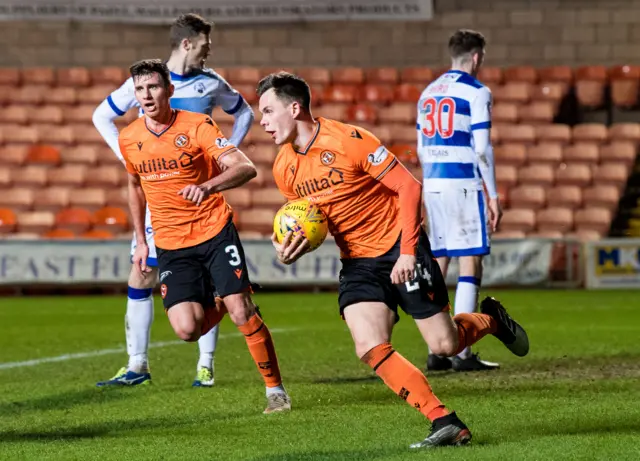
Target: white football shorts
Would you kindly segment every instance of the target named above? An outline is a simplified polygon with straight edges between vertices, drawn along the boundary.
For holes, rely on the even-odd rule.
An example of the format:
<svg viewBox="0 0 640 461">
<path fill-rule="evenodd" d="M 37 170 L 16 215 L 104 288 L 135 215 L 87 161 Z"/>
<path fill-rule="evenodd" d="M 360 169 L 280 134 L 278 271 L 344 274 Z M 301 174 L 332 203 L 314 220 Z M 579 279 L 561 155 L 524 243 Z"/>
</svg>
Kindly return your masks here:
<svg viewBox="0 0 640 461">
<path fill-rule="evenodd" d="M 452 257 L 482 255 L 490 254 L 490 245 L 486 201 L 482 190 L 452 189 L 440 192 L 424 191 L 424 204 L 426 208 L 428 225 L 428 235 L 434 257 Z"/>
</svg>

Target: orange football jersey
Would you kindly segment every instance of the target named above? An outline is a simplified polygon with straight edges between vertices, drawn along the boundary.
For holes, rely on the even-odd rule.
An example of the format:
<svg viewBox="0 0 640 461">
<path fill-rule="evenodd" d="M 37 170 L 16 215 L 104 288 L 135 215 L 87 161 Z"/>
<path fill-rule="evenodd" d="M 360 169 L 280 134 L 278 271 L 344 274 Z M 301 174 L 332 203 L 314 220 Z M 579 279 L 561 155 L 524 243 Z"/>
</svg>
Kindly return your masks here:
<svg viewBox="0 0 640 461">
<path fill-rule="evenodd" d="M 374 257 L 384 254 L 395 244 L 402 229 L 398 217 L 398 194 L 378 181 L 397 164 L 397 158 L 384 147 L 374 135 L 362 128 L 323 118 L 318 118 L 316 131 L 309 145 L 297 152 L 290 143 L 282 147 L 274 163 L 273 172 L 278 187 L 288 200 L 305 197 L 319 205 L 328 218 L 330 231 L 340 249 L 342 258 Z"/>
<path fill-rule="evenodd" d="M 232 211 L 221 193 L 213 193 L 198 206 L 177 193 L 189 184 L 199 185 L 213 178 L 220 171 L 217 162 L 221 157 L 235 149 L 227 140 L 209 116 L 175 109 L 171 124 L 162 133 L 155 133 L 148 129 L 143 116 L 120 132 L 119 144 L 128 172 L 139 176 L 151 214 L 156 244 L 159 248 L 169 250 L 190 247 L 211 239 L 219 233 L 231 217 Z"/>
</svg>

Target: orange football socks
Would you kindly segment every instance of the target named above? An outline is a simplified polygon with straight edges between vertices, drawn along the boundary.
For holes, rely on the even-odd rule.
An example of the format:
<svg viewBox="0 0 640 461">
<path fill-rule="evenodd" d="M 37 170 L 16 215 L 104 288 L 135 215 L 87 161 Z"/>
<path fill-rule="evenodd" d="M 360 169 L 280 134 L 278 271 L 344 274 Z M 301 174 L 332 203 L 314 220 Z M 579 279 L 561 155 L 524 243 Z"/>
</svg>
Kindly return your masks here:
<svg viewBox="0 0 640 461">
<path fill-rule="evenodd" d="M 442 402 L 434 395 L 426 378 L 421 371 L 392 348 L 391 343 L 384 343 L 375 347 L 365 354 L 361 360 L 370 366 L 389 388 L 432 421 L 449 413 Z"/>
<path fill-rule="evenodd" d="M 269 330 L 258 314 L 254 314 L 245 324 L 237 327 L 244 335 L 250 352 L 264 380 L 267 387 L 271 388 L 282 385 L 282 381 L 275 349 L 273 341 Z"/>
<path fill-rule="evenodd" d="M 458 325 L 458 347 L 456 351 L 453 355 L 459 354 L 464 348 L 472 345 L 488 334 L 492 334 L 496 332 L 497 328 L 497 322 L 490 316 L 485 314 L 477 313 L 470 314 L 464 312 L 453 317 L 454 322 Z"/>
</svg>

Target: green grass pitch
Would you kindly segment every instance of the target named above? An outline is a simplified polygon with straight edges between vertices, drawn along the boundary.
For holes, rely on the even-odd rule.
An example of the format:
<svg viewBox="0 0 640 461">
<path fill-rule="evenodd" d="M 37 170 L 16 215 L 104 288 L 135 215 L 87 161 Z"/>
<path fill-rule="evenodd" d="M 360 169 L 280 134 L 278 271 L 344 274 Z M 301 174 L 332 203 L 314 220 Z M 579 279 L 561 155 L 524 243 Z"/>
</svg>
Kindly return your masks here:
<svg viewBox="0 0 640 461">
<path fill-rule="evenodd" d="M 150 354 L 153 385 L 138 388 L 99 390 L 94 382 L 110 377 L 126 360 L 123 345 L 124 297 L 0 298 L 0 460 L 252 460 L 259 461 L 285 460 L 640 460 L 640 299 L 636 291 L 498 291 L 497 295 L 529 332 L 532 352 L 525 358 L 514 357 L 493 337 L 485 338 L 475 349 L 485 358 L 502 363 L 502 370 L 480 374 L 439 373 L 428 376 L 436 394 L 468 424 L 474 436 L 471 446 L 414 453 L 407 446 L 425 437 L 430 429 L 422 416 L 392 393 L 354 355 L 350 335 L 338 315 L 336 294 L 265 293 L 255 296 L 274 335 L 285 383 L 293 399 L 292 413 L 266 416 L 261 413 L 265 404 L 263 384 L 241 338 L 227 318 L 223 321 L 216 359 L 216 386 L 212 389 L 191 389 L 197 358 L 197 345 L 177 342 L 157 299 Z M 422 369 L 427 351 L 412 321 L 404 315 L 393 334 L 394 347 Z M 57 362 L 27 362 L 62 356 Z"/>
</svg>

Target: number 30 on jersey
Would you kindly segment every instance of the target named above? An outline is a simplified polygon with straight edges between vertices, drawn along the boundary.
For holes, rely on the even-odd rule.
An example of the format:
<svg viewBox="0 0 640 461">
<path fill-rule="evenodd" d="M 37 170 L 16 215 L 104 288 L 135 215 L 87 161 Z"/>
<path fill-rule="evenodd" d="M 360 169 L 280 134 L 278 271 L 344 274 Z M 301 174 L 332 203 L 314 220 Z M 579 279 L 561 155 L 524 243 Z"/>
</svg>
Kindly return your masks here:
<svg viewBox="0 0 640 461">
<path fill-rule="evenodd" d="M 454 133 L 454 118 L 456 106 L 455 102 L 452 98 L 446 97 L 438 99 L 432 97 L 420 101 L 420 129 L 423 135 L 429 138 L 433 137 L 437 134 L 444 139 L 452 137 Z"/>
</svg>

